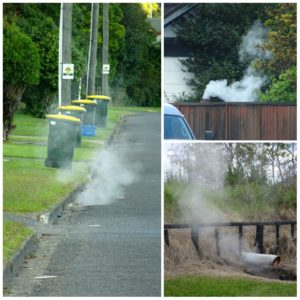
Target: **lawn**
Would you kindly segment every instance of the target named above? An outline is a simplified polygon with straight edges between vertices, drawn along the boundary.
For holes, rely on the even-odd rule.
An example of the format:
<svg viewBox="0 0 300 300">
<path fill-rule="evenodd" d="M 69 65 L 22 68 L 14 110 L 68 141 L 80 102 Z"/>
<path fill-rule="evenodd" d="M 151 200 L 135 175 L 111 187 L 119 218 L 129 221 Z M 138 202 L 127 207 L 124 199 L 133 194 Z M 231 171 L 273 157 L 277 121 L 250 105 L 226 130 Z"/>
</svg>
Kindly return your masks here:
<svg viewBox="0 0 300 300">
<path fill-rule="evenodd" d="M 3 249 L 3 259 L 4 265 L 7 263 L 16 250 L 20 248 L 26 239 L 27 238 L 32 234 L 32 231 L 20 223 L 6 220 L 4 220 L 3 225 L 3 234 L 5 239 L 5 243 Z"/>
<path fill-rule="evenodd" d="M 182 296 L 180 297 L 191 296 L 197 297 L 204 296 L 213 296 L 217 297 L 226 296 L 251 296 L 255 297 L 272 296 L 272 297 L 279 296 L 296 296 L 296 282 L 277 282 L 254 279 L 249 279 L 233 277 L 222 277 L 198 276 L 194 276 L 184 276 L 173 279 L 165 280 L 165 296 Z"/>
</svg>

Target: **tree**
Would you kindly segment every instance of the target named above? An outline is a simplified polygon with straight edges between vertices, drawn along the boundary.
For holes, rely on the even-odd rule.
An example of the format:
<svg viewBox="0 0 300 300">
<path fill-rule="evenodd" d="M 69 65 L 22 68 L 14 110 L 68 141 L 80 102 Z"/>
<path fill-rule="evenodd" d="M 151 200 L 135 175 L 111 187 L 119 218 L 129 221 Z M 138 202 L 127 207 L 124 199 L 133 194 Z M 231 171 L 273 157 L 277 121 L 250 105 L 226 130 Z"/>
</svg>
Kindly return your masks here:
<svg viewBox="0 0 300 300">
<path fill-rule="evenodd" d="M 121 22 L 125 29 L 126 34 L 125 35 L 124 42 L 118 54 L 118 64 L 116 77 L 112 84 L 115 87 L 123 87 L 125 88 L 131 104 L 142 106 L 143 105 L 147 106 L 151 105 L 160 106 L 160 45 L 156 42 L 155 35 L 151 27 L 146 21 L 146 15 L 140 4 L 130 3 L 132 4 L 120 4 L 123 12 L 123 17 Z"/>
<path fill-rule="evenodd" d="M 203 3 L 198 5 L 188 13 L 180 18 L 174 28 L 179 39 L 189 47 L 190 53 L 188 58 L 182 60 L 183 70 L 193 74 L 193 79 L 187 80 L 187 82 L 192 88 L 196 100 L 201 99 L 205 88 L 208 82 L 212 80 L 224 79 L 228 79 L 229 84 L 235 81 L 240 80 L 249 63 L 243 62 L 239 60 L 239 48 L 242 37 L 248 30 L 255 20 L 264 18 L 264 11 L 266 4 L 207 4 Z"/>
<path fill-rule="evenodd" d="M 261 101 L 270 102 L 279 102 L 296 103 L 297 76 L 297 72 L 296 67 L 292 67 L 280 74 L 278 79 L 274 77 L 272 78 L 270 86 L 265 92 L 261 93 L 260 98 Z"/>
<path fill-rule="evenodd" d="M 159 3 L 145 2 L 141 4 L 143 9 L 146 13 L 148 17 L 160 17 L 160 5 Z"/>
<path fill-rule="evenodd" d="M 57 81 L 58 33 L 58 23 L 59 11 L 59 5 L 55 4 L 23 4 L 20 3 L 16 4 L 5 4 L 5 8 L 4 12 L 7 19 L 14 22 L 26 35 L 30 37 L 35 46 L 38 50 L 40 65 L 40 77 L 37 85 L 26 88 L 22 97 L 22 102 L 26 104 L 26 111 L 38 117 L 43 117 L 48 108 L 52 102 L 57 91 Z"/>
<path fill-rule="evenodd" d="M 269 7 L 266 11 L 268 19 L 265 22 L 265 26 L 269 29 L 268 36 L 264 48 L 271 53 L 271 58 L 267 60 L 259 60 L 256 65 L 257 68 L 270 76 L 270 85 L 260 97 L 261 101 L 275 101 L 292 102 L 296 103 L 296 73 L 297 49 L 296 44 L 297 40 L 296 21 L 296 12 L 297 8 L 295 3 L 282 3 Z"/>
<path fill-rule="evenodd" d="M 3 115 L 3 134 L 4 140 L 7 140 L 13 128 L 13 116 L 18 107 L 25 89 L 27 87 L 38 83 L 40 74 L 39 72 L 40 68 L 40 63 L 38 49 L 29 36 L 22 32 L 16 24 L 8 22 L 6 18 L 4 18 L 3 31 Z"/>
</svg>

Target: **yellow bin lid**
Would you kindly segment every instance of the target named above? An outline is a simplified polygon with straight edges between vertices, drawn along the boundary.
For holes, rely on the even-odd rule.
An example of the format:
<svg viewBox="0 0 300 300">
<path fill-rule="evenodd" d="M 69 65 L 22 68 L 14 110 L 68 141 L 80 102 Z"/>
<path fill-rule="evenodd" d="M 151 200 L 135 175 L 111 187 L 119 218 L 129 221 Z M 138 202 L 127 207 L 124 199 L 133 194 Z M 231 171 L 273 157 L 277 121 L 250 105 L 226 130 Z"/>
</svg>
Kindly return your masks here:
<svg viewBox="0 0 300 300">
<path fill-rule="evenodd" d="M 90 100 L 73 100 L 72 103 L 75 104 L 85 104 L 92 105 L 96 105 L 98 104 L 94 101 Z"/>
<path fill-rule="evenodd" d="M 58 110 L 66 111 L 64 110 L 79 111 L 85 112 L 86 110 L 85 108 L 78 106 L 72 105 L 68 105 L 70 106 L 60 106 L 59 105 Z"/>
<path fill-rule="evenodd" d="M 81 122 L 80 119 L 72 116 L 60 115 L 46 115 L 47 118 L 52 119 L 61 120 L 73 122 L 79 123 Z"/>
<path fill-rule="evenodd" d="M 103 95 L 90 95 L 86 97 L 89 99 L 95 99 L 99 100 L 110 101 L 111 99 L 110 97 Z"/>
</svg>

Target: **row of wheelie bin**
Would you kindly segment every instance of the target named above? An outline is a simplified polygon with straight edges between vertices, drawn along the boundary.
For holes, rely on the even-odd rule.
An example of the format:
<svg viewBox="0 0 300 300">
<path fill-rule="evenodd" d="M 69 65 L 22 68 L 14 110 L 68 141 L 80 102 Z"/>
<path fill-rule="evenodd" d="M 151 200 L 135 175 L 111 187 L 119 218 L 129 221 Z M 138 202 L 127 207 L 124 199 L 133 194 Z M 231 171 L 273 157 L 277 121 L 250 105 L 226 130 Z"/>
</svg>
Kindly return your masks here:
<svg viewBox="0 0 300 300">
<path fill-rule="evenodd" d="M 44 164 L 48 167 L 69 169 L 72 167 L 72 163 L 74 152 L 74 147 L 81 147 L 81 136 L 96 136 L 96 127 L 106 128 L 107 120 L 108 103 L 111 97 L 98 95 L 93 95 L 84 100 L 72 100 L 71 105 L 58 107 L 58 114 L 47 115 L 49 122 L 49 131 L 48 140 L 47 157 Z"/>
</svg>

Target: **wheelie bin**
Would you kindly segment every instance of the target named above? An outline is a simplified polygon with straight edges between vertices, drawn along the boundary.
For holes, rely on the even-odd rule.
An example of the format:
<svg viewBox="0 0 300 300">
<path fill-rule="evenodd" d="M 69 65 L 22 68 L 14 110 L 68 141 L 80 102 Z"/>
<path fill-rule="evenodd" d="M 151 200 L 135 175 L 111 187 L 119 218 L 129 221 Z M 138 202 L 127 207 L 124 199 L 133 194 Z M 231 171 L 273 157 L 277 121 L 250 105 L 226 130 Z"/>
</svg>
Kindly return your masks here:
<svg viewBox="0 0 300 300">
<path fill-rule="evenodd" d="M 74 151 L 76 140 L 76 136 L 81 122 L 79 118 L 63 115 L 47 115 L 49 122 L 48 146 L 47 149 L 47 157 L 45 160 L 45 166 L 55 168 L 71 169 Z"/>
<path fill-rule="evenodd" d="M 97 102 L 92 100 L 73 100 L 71 104 L 82 107 L 86 109 L 86 112 L 83 117 L 81 130 L 82 136 L 95 136 L 96 134 L 96 112 Z"/>
<path fill-rule="evenodd" d="M 78 106 L 74 105 L 71 105 L 67 106 L 62 106 L 58 107 L 59 114 L 71 116 L 78 118 L 82 121 L 83 120 L 83 116 L 86 111 L 87 110 L 83 107 Z M 78 129 L 76 140 L 76 147 L 81 147 L 81 136 L 82 126 L 80 125 Z"/>
<path fill-rule="evenodd" d="M 87 99 L 91 99 L 97 102 L 98 104 L 98 105 L 96 109 L 96 126 L 102 127 L 106 128 L 107 124 L 107 117 L 108 107 L 108 103 L 111 99 L 110 97 L 102 95 L 91 95 L 87 96 Z"/>
</svg>

